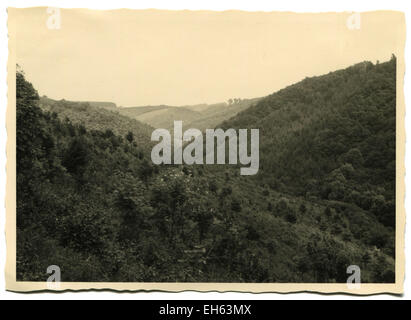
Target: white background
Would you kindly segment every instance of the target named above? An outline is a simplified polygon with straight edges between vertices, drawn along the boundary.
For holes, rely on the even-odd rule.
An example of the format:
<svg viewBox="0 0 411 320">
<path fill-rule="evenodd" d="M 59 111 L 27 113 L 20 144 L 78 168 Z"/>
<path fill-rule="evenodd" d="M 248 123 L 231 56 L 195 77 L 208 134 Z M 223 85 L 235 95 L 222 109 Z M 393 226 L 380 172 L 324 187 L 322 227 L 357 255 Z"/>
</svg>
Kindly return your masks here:
<svg viewBox="0 0 411 320">
<path fill-rule="evenodd" d="M 6 180 L 6 146 L 7 134 L 5 126 L 5 120 L 7 101 L 7 84 L 6 80 L 8 48 L 7 27 L 7 7 L 22 7 L 43 6 L 75 8 L 105 9 L 128 8 L 143 9 L 152 8 L 177 10 L 182 9 L 198 10 L 202 9 L 215 10 L 225 10 L 234 9 L 252 11 L 283 11 L 312 12 L 347 11 L 393 10 L 406 12 L 407 26 L 407 36 L 410 32 L 411 2 L 404 0 L 373 0 L 369 1 L 347 0 L 342 1 L 296 0 L 279 0 L 275 1 L 253 0 L 205 0 L 190 1 L 186 0 L 177 1 L 145 0 L 134 1 L 118 0 L 104 3 L 90 0 L 72 0 L 63 2 L 58 0 L 41 1 L 37 0 L 1 0 L 0 13 L 0 165 L 0 299 L 138 299 L 203 299 L 207 300 L 220 299 L 324 299 L 411 299 L 411 282 L 409 276 L 411 272 L 411 264 L 406 262 L 406 275 L 404 296 L 379 295 L 364 297 L 358 297 L 346 295 L 324 295 L 304 293 L 290 294 L 268 294 L 212 293 L 187 292 L 181 293 L 128 293 L 118 294 L 111 292 L 90 292 L 55 294 L 51 293 L 22 294 L 5 291 L 4 273 L 6 253 L 5 232 L 5 209 L 4 205 Z M 405 76 L 406 107 L 411 105 L 410 84 L 410 77 Z M 410 242 L 410 223 L 406 228 L 406 257 L 411 257 Z M 409 142 L 406 147 L 406 168 L 411 167 L 410 148 Z M 406 64 L 411 61 L 409 44 L 407 40 L 405 58 Z M 406 129 L 411 127 L 411 119 L 409 115 L 405 119 Z M 406 212 L 410 207 L 410 197 L 406 197 L 405 204 Z M 406 186 L 410 185 L 410 177 L 409 174 L 406 178 Z"/>
</svg>

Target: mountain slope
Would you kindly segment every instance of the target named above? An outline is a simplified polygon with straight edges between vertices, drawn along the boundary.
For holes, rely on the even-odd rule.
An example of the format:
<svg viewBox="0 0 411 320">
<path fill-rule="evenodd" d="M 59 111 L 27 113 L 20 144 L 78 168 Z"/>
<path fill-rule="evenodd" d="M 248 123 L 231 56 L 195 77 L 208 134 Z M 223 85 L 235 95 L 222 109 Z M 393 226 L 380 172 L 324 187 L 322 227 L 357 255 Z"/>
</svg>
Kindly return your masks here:
<svg viewBox="0 0 411 320">
<path fill-rule="evenodd" d="M 117 119 L 111 111 L 102 125 L 92 117 L 103 116 L 87 105 L 65 103 L 54 105 L 55 113 L 40 109 L 37 93 L 21 74 L 17 74 L 17 280 L 44 281 L 46 267 L 56 263 L 63 271 L 63 281 L 214 282 L 346 282 L 348 265 L 360 265 L 362 282 L 389 283 L 395 280 L 395 235 L 389 219 L 393 213 L 388 204 L 392 196 L 392 167 L 393 125 L 392 116 L 395 76 L 395 61 L 375 66 L 367 63 L 323 76 L 305 80 L 270 96 L 226 122 L 224 126 L 242 128 L 260 128 L 261 166 L 257 177 L 240 176 L 238 168 L 230 165 L 152 166 L 148 149 L 142 149 L 147 138 L 124 139 L 124 132 L 119 136 L 106 129 Z M 73 121 L 64 121 L 64 114 L 69 114 Z"/>
<path fill-rule="evenodd" d="M 245 128 L 260 128 L 260 171 L 258 178 L 277 190 L 300 196 L 353 203 L 365 210 L 374 213 L 385 226 L 393 227 L 395 222 L 395 117 L 396 60 L 394 56 L 391 61 L 376 65 L 366 62 L 319 77 L 308 78 L 301 82 L 286 88 L 262 100 L 255 106 L 241 113 L 223 125 L 224 127 Z"/>
<path fill-rule="evenodd" d="M 245 99 L 232 104 L 220 103 L 210 105 L 206 104 L 176 107 L 163 105 L 159 106 L 131 107 L 117 109 L 119 113 L 148 124 L 155 128 L 159 128 L 172 129 L 174 124 L 174 120 L 182 120 L 184 129 L 191 128 L 196 128 L 200 130 L 204 130 L 207 128 L 213 128 L 217 125 L 249 107 L 257 102 L 259 98 L 254 99 Z"/>
<path fill-rule="evenodd" d="M 65 120 L 67 117 L 73 124 L 81 124 L 90 130 L 102 130 L 100 131 L 110 130 L 115 134 L 124 137 L 130 132 L 132 132 L 135 141 L 142 147 L 148 151 L 151 147 L 151 141 L 150 139 L 153 128 L 145 124 L 117 113 L 118 108 L 110 110 L 99 105 L 92 105 L 87 102 L 74 102 L 63 100 L 58 101 L 43 97 L 39 100 L 39 106 L 42 110 L 56 113 L 61 120 Z"/>
</svg>

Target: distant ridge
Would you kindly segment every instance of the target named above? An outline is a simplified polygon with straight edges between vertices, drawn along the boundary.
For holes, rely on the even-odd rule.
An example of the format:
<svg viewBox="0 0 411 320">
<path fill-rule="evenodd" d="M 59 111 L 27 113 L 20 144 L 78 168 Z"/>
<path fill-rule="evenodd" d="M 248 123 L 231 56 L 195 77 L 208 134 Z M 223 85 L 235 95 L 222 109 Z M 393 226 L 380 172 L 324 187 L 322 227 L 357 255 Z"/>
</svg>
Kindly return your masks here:
<svg viewBox="0 0 411 320">
<path fill-rule="evenodd" d="M 83 103 L 87 103 L 91 106 L 96 107 L 108 109 L 113 110 L 111 109 L 116 109 L 118 108 L 116 104 L 116 103 L 111 102 L 99 101 L 72 101 L 74 102 Z"/>
<path fill-rule="evenodd" d="M 196 128 L 203 131 L 207 128 L 213 128 L 225 121 L 236 115 L 240 112 L 256 104 L 262 98 L 255 98 L 253 99 L 237 99 L 229 103 L 203 104 L 179 106 L 160 105 L 154 106 L 145 106 L 121 108 L 116 109 L 121 114 L 140 121 L 156 128 L 161 128 L 172 129 L 174 120 L 182 120 L 184 128 Z"/>
</svg>

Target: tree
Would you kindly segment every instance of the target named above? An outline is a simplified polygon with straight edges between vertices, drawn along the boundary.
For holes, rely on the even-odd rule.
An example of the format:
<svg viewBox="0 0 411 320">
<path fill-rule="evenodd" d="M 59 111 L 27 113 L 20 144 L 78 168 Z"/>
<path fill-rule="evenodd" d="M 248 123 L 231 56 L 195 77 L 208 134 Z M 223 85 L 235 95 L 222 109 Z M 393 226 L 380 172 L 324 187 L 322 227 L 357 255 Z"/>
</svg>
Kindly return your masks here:
<svg viewBox="0 0 411 320">
<path fill-rule="evenodd" d="M 126 133 L 126 140 L 131 143 L 134 141 L 134 136 L 132 132 L 131 131 L 128 131 L 127 135 Z"/>
<path fill-rule="evenodd" d="M 218 187 L 215 181 L 213 180 L 212 179 L 209 183 L 209 190 L 214 193 L 217 193 Z"/>
<path fill-rule="evenodd" d="M 145 159 L 144 159 L 141 164 L 139 170 L 139 175 L 142 180 L 146 182 L 147 182 L 149 178 L 153 175 L 154 171 L 154 169 L 152 165 Z"/>
<path fill-rule="evenodd" d="M 89 157 L 89 147 L 85 139 L 81 137 L 75 137 L 71 142 L 69 147 L 64 156 L 62 164 L 66 167 L 69 172 L 75 175 L 81 176 L 83 173 L 88 161 Z"/>
<path fill-rule="evenodd" d="M 241 212 L 242 209 L 241 204 L 237 199 L 233 199 L 231 203 L 231 209 L 235 212 Z"/>
<path fill-rule="evenodd" d="M 357 148 L 351 148 L 347 153 L 343 155 L 343 161 L 351 164 L 355 167 L 353 168 L 357 168 L 363 165 L 364 163 L 363 155 L 362 155 L 361 151 Z"/>
</svg>

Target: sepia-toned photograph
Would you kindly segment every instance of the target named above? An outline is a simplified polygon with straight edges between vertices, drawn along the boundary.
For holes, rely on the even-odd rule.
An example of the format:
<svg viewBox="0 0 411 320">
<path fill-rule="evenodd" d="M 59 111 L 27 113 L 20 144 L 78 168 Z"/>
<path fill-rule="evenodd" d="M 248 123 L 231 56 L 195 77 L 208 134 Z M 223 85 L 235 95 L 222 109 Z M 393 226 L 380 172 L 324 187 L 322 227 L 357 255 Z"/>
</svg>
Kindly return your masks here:
<svg viewBox="0 0 411 320">
<path fill-rule="evenodd" d="M 104 289 L 125 290 L 279 292 L 304 291 L 364 294 L 384 292 L 401 293 L 404 279 L 404 158 L 405 146 L 403 80 L 404 72 L 405 14 L 393 11 L 322 13 L 251 12 L 240 11 L 94 10 L 38 7 L 8 10 L 9 49 L 7 131 L 7 256 L 6 275 L 7 289 L 16 291 Z"/>
</svg>

